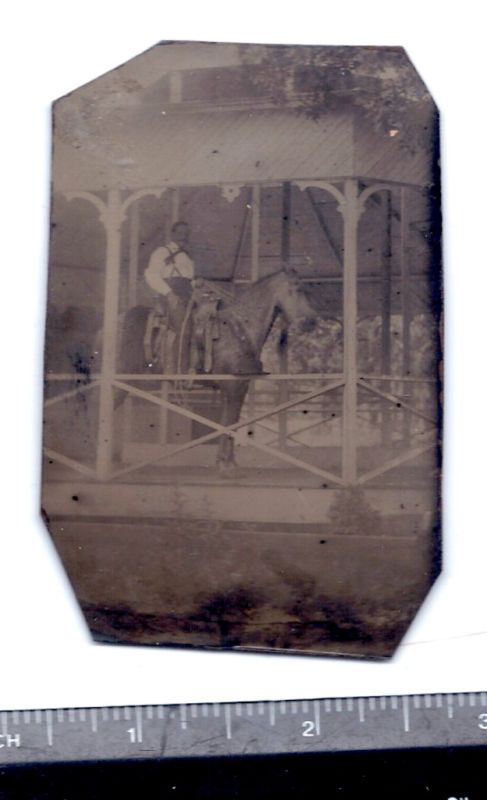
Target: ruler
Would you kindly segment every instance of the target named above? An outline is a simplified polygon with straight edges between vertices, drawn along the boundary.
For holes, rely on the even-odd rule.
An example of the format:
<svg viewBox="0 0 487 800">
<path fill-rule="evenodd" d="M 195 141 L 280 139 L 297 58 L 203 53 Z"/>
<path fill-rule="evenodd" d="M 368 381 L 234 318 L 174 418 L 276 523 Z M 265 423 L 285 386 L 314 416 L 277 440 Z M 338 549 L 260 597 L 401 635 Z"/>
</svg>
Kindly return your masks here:
<svg viewBox="0 0 487 800">
<path fill-rule="evenodd" d="M 474 693 L 338 698 L 269 702 L 225 703 L 78 708 L 8 711 L 0 712 L 0 766 L 14 765 L 151 760 L 204 757 L 344 753 L 434 748 L 487 747 L 487 693 Z"/>
</svg>

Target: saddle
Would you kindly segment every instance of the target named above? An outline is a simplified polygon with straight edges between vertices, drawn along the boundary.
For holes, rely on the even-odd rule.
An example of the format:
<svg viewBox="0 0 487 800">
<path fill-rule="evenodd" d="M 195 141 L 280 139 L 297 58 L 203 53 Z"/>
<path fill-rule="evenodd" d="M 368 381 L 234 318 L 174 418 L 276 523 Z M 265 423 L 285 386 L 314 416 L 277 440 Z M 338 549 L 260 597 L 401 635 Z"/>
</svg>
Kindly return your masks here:
<svg viewBox="0 0 487 800">
<path fill-rule="evenodd" d="M 196 372 L 201 371 L 208 374 L 212 372 L 214 342 L 220 338 L 220 329 L 219 310 L 221 302 L 221 298 L 212 285 L 207 282 L 197 283 L 194 289 L 191 301 L 192 305 L 192 323 L 190 353 L 190 365 Z"/>
<path fill-rule="evenodd" d="M 184 372 L 185 370 L 180 363 L 179 342 L 182 335 L 189 343 L 189 372 L 211 373 L 213 366 L 213 355 L 214 343 L 220 336 L 219 308 L 223 294 L 208 281 L 198 280 L 194 288 L 186 313 L 184 326 L 189 326 L 189 330 L 174 331 L 171 327 L 167 305 L 160 305 L 149 312 L 145 329 L 143 342 L 145 362 L 149 365 L 154 365 L 161 361 L 165 371 Z M 167 369 L 169 364 L 174 365 L 174 369 Z"/>
</svg>

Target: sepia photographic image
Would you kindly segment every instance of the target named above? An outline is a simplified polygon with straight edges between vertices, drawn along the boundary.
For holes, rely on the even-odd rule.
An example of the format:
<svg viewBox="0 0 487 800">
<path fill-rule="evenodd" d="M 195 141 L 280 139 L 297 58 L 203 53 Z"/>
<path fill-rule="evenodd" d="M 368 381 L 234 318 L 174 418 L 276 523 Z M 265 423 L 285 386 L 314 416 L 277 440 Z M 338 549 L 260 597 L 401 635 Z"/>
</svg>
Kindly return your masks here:
<svg viewBox="0 0 487 800">
<path fill-rule="evenodd" d="M 441 389 L 441 212 L 438 113 L 431 95 L 403 48 L 287 46 L 164 42 L 55 102 L 53 110 L 52 202 L 46 330 L 42 508 L 45 520 L 93 637 L 100 642 L 224 648 L 384 658 L 392 656 L 440 571 Z"/>
</svg>

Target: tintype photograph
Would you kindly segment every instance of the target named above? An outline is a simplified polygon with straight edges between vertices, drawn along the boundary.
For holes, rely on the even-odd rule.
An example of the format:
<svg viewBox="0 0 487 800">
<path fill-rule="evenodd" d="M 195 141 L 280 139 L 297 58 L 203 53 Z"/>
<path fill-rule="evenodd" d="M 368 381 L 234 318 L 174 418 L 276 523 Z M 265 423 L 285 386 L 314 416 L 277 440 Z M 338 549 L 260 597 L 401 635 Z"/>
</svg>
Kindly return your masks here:
<svg viewBox="0 0 487 800">
<path fill-rule="evenodd" d="M 391 657 L 440 571 L 441 315 L 441 226 L 438 116 L 433 98 L 402 48 L 237 45 L 164 42 L 55 102 L 53 112 L 52 202 L 45 356 L 43 515 L 94 639 L 105 642 L 175 645 L 371 657 Z"/>
</svg>

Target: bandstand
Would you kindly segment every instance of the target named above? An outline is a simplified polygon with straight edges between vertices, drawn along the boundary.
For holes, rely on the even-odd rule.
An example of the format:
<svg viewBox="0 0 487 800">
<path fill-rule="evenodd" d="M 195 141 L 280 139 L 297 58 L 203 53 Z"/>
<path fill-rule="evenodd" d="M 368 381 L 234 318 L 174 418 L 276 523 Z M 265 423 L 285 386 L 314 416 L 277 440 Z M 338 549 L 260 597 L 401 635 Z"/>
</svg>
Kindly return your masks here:
<svg viewBox="0 0 487 800">
<path fill-rule="evenodd" d="M 51 250 L 50 294 L 53 304 L 76 307 L 81 274 L 97 288 L 80 305 L 91 305 L 102 331 L 100 365 L 93 371 L 83 365 L 65 370 L 47 346 L 47 375 L 44 506 L 50 518 L 160 519 L 177 516 L 222 521 L 235 529 L 279 526 L 305 532 L 325 523 L 338 492 L 360 487 L 371 507 L 396 520 L 394 528 L 412 536 L 408 523 L 419 518 L 421 528 L 430 527 L 436 514 L 438 427 L 438 379 L 435 366 L 439 253 L 430 201 L 437 177 L 432 171 L 432 151 L 404 149 L 394 135 L 367 128 L 352 114 L 333 112 L 316 121 L 264 101 L 190 99 L 191 74 L 182 69 L 167 73 L 164 108 L 156 120 L 153 104 L 124 108 L 120 118 L 126 154 L 104 162 L 103 152 L 75 146 L 59 133 L 54 144 L 54 187 L 61 231 Z M 292 331 L 277 351 L 270 346 L 264 356 L 264 374 L 253 376 L 239 423 L 223 428 L 213 413 L 215 398 L 202 379 L 181 398 L 181 375 L 127 374 L 120 370 L 117 352 L 121 313 L 144 300 L 142 275 L 156 235 L 178 218 L 189 219 L 194 234 L 196 266 L 205 277 L 230 282 L 253 282 L 285 265 L 292 266 L 314 295 L 323 323 L 319 331 L 326 357 Z M 235 438 L 240 476 L 222 481 L 215 467 L 215 445 L 222 432 Z M 62 235 L 68 239 L 76 229 L 90 231 L 93 247 L 81 265 L 61 263 Z M 63 448 L 64 431 L 88 418 L 79 415 L 78 398 L 92 407 L 90 447 Z M 127 399 L 121 408 L 114 401 L 121 391 Z M 149 98 L 154 90 L 148 79 L 144 90 Z M 56 433 L 56 414 L 66 426 Z M 76 272 L 71 296 L 66 284 Z M 270 343 L 282 334 L 276 325 Z"/>
</svg>

